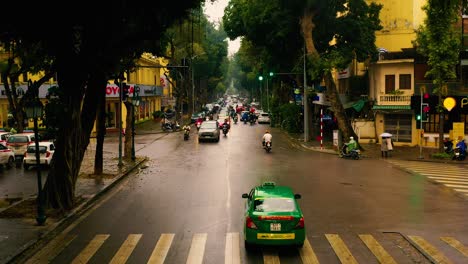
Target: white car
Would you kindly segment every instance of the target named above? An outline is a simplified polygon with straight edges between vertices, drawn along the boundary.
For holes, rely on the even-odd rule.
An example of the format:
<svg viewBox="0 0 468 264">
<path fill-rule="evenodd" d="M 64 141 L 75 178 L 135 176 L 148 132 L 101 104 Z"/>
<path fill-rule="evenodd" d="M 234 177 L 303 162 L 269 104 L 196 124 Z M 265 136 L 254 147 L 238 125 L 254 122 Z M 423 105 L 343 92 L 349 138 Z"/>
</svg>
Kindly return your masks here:
<svg viewBox="0 0 468 264">
<path fill-rule="evenodd" d="M 258 121 L 259 125 L 261 123 L 266 123 L 270 124 L 271 120 L 270 118 L 270 114 L 265 112 L 261 112 L 258 117 Z"/>
<path fill-rule="evenodd" d="M 8 138 L 11 134 L 10 132 L 0 131 L 0 144 L 6 146 L 6 142 Z"/>
<path fill-rule="evenodd" d="M 40 165 L 50 166 L 53 156 L 55 150 L 55 146 L 53 142 L 48 142 L 42 141 L 44 142 L 39 142 L 39 151 Z M 31 166 L 35 166 L 37 164 L 36 159 L 36 147 L 34 143 L 27 147 L 27 150 L 24 157 L 23 162 L 23 166 L 26 170 L 27 169 Z"/>
<path fill-rule="evenodd" d="M 0 167 L 3 167 L 10 168 L 14 166 L 15 158 L 14 152 L 13 151 L 2 144 L 0 144 Z"/>
</svg>

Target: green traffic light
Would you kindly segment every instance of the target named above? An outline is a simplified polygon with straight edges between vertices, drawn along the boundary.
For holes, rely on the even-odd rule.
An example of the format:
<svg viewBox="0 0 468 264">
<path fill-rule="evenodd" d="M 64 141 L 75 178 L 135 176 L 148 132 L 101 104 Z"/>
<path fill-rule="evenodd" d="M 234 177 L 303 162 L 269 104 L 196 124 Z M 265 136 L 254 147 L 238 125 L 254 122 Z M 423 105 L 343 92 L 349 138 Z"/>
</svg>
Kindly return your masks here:
<svg viewBox="0 0 468 264">
<path fill-rule="evenodd" d="M 421 120 L 421 115 L 417 115 L 416 118 L 416 120 L 419 120 L 417 121 Z"/>
<path fill-rule="evenodd" d="M 269 75 L 272 76 L 275 74 L 272 72 L 270 72 Z"/>
<path fill-rule="evenodd" d="M 261 82 L 263 80 L 263 76 L 259 76 L 258 78 Z"/>
</svg>

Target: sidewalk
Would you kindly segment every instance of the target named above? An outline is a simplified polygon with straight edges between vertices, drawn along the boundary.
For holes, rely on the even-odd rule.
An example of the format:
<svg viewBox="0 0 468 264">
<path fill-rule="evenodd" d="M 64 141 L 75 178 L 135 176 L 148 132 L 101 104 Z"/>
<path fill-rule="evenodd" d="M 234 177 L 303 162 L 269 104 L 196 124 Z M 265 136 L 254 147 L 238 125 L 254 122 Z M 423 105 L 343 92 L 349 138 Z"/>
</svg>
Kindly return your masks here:
<svg viewBox="0 0 468 264">
<path fill-rule="evenodd" d="M 55 219 L 49 215 L 45 226 L 37 226 L 35 222 L 35 207 L 30 210 L 28 217 L 14 218 L 10 218 L 0 217 L 0 263 L 15 263 L 22 254 L 36 245 L 42 240 L 47 239 L 56 235 L 57 230 L 64 228 L 72 221 L 96 201 L 100 196 L 108 191 L 116 184 L 133 170 L 139 166 L 145 161 L 145 157 L 137 157 L 136 162 L 128 162 L 123 160 L 123 166 L 120 170 L 118 167 L 118 136 L 117 132 L 108 132 L 106 136 L 104 150 L 104 176 L 98 179 L 91 177 L 94 169 L 95 140 L 92 139 L 82 163 L 80 174 L 76 187 L 76 196 L 80 196 L 83 198 L 82 203 L 65 217 Z M 447 160 L 439 160 L 431 158 L 430 154 L 437 152 L 437 149 L 429 148 L 423 148 L 422 152 L 424 159 L 419 159 L 420 153 L 419 147 L 401 147 L 395 146 L 393 153 L 388 159 L 398 159 L 413 160 L 429 162 L 441 162 L 461 164 L 468 164 L 468 159 L 462 162 Z M 311 151 L 317 151 L 337 155 L 337 151 L 333 149 L 330 143 L 325 143 L 322 149 L 318 141 L 303 142 L 303 135 L 293 135 L 289 138 Z M 136 125 L 136 132 L 137 136 L 154 134 L 154 138 L 159 138 L 162 131 L 159 123 L 150 120 Z M 380 144 L 362 144 L 364 149 L 362 153 L 363 159 L 381 159 Z M 4 209 L 0 209 L 0 214 L 9 209 L 22 202 L 18 202 Z"/>
<path fill-rule="evenodd" d="M 146 158 L 137 156 L 135 162 L 122 160 L 123 166 L 119 169 L 118 162 L 118 132 L 108 132 L 105 139 L 103 155 L 104 170 L 102 177 L 98 177 L 92 176 L 94 171 L 95 149 L 95 139 L 91 137 L 91 140 L 82 162 L 79 177 L 76 186 L 76 197 L 80 197 L 80 204 L 65 217 L 59 217 L 50 213 L 46 212 L 47 218 L 45 226 L 36 226 L 36 212 L 35 199 L 34 197 L 16 202 L 9 206 L 0 209 L 0 263 L 15 263 L 22 255 L 41 241 L 53 236 L 57 230 L 60 230 L 68 225 L 74 218 L 82 213 L 89 207 L 100 197 L 127 175 L 145 162 Z M 136 134 L 154 134 L 153 137 L 159 138 L 159 134 L 163 133 L 159 123 L 149 121 L 136 125 Z"/>
<path fill-rule="evenodd" d="M 437 148 L 425 147 L 421 148 L 417 146 L 412 147 L 408 146 L 395 146 L 392 152 L 389 152 L 389 155 L 387 159 L 397 159 L 418 161 L 425 162 L 454 163 L 452 164 L 468 164 L 468 158 L 463 161 L 455 161 L 448 159 L 439 159 L 432 157 L 432 154 L 439 152 Z M 324 142 L 321 148 L 320 142 L 315 140 L 311 140 L 308 142 L 304 142 L 304 138 L 303 134 L 290 135 L 290 138 L 300 144 L 305 148 L 310 150 L 322 152 L 337 155 L 340 153 L 333 147 L 331 142 Z M 371 143 L 369 144 L 361 144 L 362 149 L 361 156 L 364 159 L 385 159 L 381 157 L 380 143 Z"/>
</svg>

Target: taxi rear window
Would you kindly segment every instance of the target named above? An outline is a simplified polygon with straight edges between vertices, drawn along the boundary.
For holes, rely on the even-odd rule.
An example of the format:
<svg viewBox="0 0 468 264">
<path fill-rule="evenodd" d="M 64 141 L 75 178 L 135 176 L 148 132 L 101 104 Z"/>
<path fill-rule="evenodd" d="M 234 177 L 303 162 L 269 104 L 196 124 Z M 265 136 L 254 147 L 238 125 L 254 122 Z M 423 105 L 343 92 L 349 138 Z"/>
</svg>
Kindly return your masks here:
<svg viewBox="0 0 468 264">
<path fill-rule="evenodd" d="M 256 199 L 254 202 L 254 211 L 261 212 L 291 212 L 296 211 L 296 207 L 295 204 L 294 199 L 286 198 L 263 198 L 261 199 Z"/>
</svg>

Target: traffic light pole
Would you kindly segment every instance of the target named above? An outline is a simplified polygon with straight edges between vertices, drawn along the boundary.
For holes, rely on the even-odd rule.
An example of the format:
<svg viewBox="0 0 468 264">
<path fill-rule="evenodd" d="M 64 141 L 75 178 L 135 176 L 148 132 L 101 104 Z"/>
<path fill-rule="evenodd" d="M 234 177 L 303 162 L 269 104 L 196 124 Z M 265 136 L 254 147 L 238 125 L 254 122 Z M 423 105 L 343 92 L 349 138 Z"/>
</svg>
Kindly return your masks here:
<svg viewBox="0 0 468 264">
<path fill-rule="evenodd" d="M 421 117 L 419 121 L 420 123 L 419 139 L 419 143 L 420 149 L 419 159 L 424 159 L 424 158 L 422 154 L 422 142 L 423 134 L 422 136 L 423 127 L 422 122 L 423 124 L 422 112 L 423 114 L 423 93 L 421 89 L 420 94 L 420 113 Z"/>
<path fill-rule="evenodd" d="M 122 116 L 122 110 L 123 96 L 123 92 L 122 81 L 120 78 L 119 83 L 119 133 L 118 131 L 119 137 L 119 148 L 118 165 L 119 167 L 123 166 L 122 159 L 122 131 L 123 127 Z"/>
</svg>

